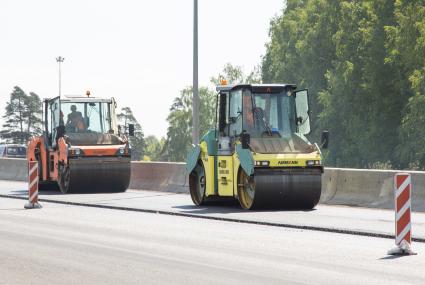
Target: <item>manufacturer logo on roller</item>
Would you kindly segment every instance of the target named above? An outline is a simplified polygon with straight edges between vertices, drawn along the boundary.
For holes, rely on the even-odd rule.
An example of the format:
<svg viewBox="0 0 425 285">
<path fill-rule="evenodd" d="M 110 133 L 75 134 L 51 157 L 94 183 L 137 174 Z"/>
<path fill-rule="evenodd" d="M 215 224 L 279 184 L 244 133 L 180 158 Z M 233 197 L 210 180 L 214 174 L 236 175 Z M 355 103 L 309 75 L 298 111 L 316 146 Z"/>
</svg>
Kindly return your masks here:
<svg viewBox="0 0 425 285">
<path fill-rule="evenodd" d="M 294 165 L 298 164 L 298 161 L 278 161 L 278 165 Z"/>
</svg>

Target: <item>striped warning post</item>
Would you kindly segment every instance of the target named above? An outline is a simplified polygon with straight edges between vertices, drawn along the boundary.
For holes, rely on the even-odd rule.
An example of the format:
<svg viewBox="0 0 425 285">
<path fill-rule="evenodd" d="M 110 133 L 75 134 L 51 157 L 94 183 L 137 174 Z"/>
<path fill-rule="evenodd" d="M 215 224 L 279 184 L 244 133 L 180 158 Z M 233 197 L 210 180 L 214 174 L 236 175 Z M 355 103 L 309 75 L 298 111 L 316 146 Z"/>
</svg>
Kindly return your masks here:
<svg viewBox="0 0 425 285">
<path fill-rule="evenodd" d="M 407 255 L 414 254 L 411 249 L 411 191 L 412 187 L 411 180 L 411 175 L 407 173 L 397 173 L 394 178 L 395 216 L 395 243 L 397 248 L 393 249 L 388 252 L 389 254 L 398 255 Z"/>
<path fill-rule="evenodd" d="M 38 202 L 38 183 L 39 177 L 38 166 L 38 162 L 36 161 L 29 161 L 28 168 L 29 172 L 28 177 L 29 181 L 28 194 L 29 199 L 28 203 L 25 204 L 25 208 L 28 209 L 41 208 L 41 206 Z"/>
</svg>

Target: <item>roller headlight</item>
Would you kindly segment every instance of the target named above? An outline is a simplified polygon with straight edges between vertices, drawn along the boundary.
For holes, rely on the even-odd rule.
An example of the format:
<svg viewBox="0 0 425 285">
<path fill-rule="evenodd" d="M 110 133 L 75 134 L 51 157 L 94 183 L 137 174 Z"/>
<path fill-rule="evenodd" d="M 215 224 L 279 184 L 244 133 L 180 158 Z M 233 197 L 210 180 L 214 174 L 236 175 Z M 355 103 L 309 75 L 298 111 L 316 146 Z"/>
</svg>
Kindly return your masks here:
<svg viewBox="0 0 425 285">
<path fill-rule="evenodd" d="M 125 151 L 125 148 L 120 148 L 119 150 L 119 154 L 122 155 L 124 155 Z"/>
<path fill-rule="evenodd" d="M 321 163 L 321 161 L 319 160 L 307 160 L 306 164 L 308 165 L 306 166 L 313 166 L 320 165 Z"/>
<path fill-rule="evenodd" d="M 255 165 L 258 166 L 269 166 L 270 162 L 268 161 L 255 161 Z"/>
<path fill-rule="evenodd" d="M 69 155 L 72 156 L 79 156 L 84 154 L 82 150 L 78 148 L 72 148 L 68 150 Z"/>
</svg>

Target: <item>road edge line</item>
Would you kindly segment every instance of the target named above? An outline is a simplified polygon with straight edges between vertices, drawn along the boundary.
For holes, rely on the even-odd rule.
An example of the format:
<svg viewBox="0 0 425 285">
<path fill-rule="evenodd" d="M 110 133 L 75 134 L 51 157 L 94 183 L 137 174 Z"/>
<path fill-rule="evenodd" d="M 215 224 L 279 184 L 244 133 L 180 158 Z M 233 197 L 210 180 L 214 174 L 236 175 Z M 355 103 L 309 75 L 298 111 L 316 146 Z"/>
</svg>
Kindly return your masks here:
<svg viewBox="0 0 425 285">
<path fill-rule="evenodd" d="M 170 211 L 147 209 L 134 208 L 126 207 L 92 204 L 76 202 L 45 199 L 39 199 L 39 201 L 43 202 L 66 205 L 96 208 L 115 210 L 156 214 L 185 217 L 203 219 L 248 224 L 268 226 L 315 231 L 351 235 L 389 239 L 394 239 L 394 235 L 389 234 L 365 232 L 366 231 L 359 231 L 343 229 L 321 227 L 302 225 L 287 224 L 279 223 L 256 221 L 221 217 L 203 216 L 192 214 L 174 212 Z M 0 194 L 0 198 L 8 198 L 13 199 L 26 200 L 26 198 L 17 196 Z M 412 237 L 412 241 L 423 243 L 425 243 L 425 238 Z"/>
</svg>

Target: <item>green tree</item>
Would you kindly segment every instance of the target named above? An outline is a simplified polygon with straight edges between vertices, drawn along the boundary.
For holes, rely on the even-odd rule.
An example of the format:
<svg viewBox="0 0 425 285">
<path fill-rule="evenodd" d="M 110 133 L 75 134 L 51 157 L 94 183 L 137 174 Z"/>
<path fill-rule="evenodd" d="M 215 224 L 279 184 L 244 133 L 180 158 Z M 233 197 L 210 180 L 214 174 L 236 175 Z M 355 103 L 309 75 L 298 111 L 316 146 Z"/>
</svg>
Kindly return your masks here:
<svg viewBox="0 0 425 285">
<path fill-rule="evenodd" d="M 316 131 L 312 136 L 317 140 L 320 129 L 330 129 L 332 138 L 327 159 L 327 165 L 358 167 L 366 167 L 377 162 L 390 161 L 394 166 L 397 159 L 395 153 L 399 141 L 397 132 L 401 119 L 401 106 L 405 105 L 408 96 L 400 95 L 400 83 L 404 80 L 397 76 L 398 68 L 396 64 L 390 64 L 387 51 L 388 40 L 386 32 L 389 26 L 395 26 L 394 11 L 394 2 L 382 0 L 339 1 L 335 0 L 289 0 L 281 15 L 271 22 L 270 41 L 267 45 L 267 52 L 263 59 L 262 72 L 263 82 L 284 82 L 297 83 L 299 88 L 309 88 L 310 93 L 313 127 Z"/>
<path fill-rule="evenodd" d="M 256 66 L 253 71 L 251 71 L 247 77 L 244 73 L 241 66 L 235 66 L 228 62 L 223 68 L 222 72 L 216 77 L 211 77 L 210 82 L 215 85 L 221 85 L 222 80 L 226 80 L 228 84 L 234 84 L 245 83 L 250 84 L 257 83 L 261 83 L 261 66 Z"/>
<path fill-rule="evenodd" d="M 26 111 L 25 104 L 26 98 L 27 96 L 23 90 L 19 87 L 15 86 L 10 96 L 10 101 L 6 103 L 6 111 L 3 117 L 6 121 L 3 126 L 2 137 L 5 138 L 13 143 L 24 143 L 27 135 L 24 131 L 24 115 Z"/>
<path fill-rule="evenodd" d="M 165 150 L 168 156 L 168 160 L 173 161 L 185 161 L 187 153 L 192 143 L 192 102 L 193 92 L 192 87 L 187 87 L 181 91 L 180 96 L 175 98 L 171 107 L 167 120 L 169 124 L 165 146 Z M 215 127 L 217 95 L 215 91 L 211 90 L 206 87 L 199 88 L 200 106 L 200 131 L 201 137 L 210 129 Z M 256 67 L 247 77 L 240 66 L 234 66 L 229 63 L 224 66 L 222 72 L 216 77 L 211 77 L 211 82 L 215 85 L 221 84 L 221 79 L 226 79 L 228 84 L 247 83 L 257 83 L 261 82 L 261 77 L 260 68 Z"/>
<path fill-rule="evenodd" d="M 132 147 L 131 159 L 137 161 L 142 159 L 144 155 L 145 149 L 145 143 L 144 134 L 141 126 L 137 120 L 134 116 L 132 111 L 130 107 L 125 107 L 121 109 L 121 112 L 117 115 L 119 124 L 123 126 L 127 133 L 128 124 L 134 124 L 135 128 L 134 136 L 130 136 L 129 138 L 131 149 Z"/>
<path fill-rule="evenodd" d="M 26 102 L 27 104 L 27 109 L 25 115 L 27 119 L 27 133 L 31 134 L 32 135 L 38 135 L 42 134 L 43 130 L 42 127 L 43 123 L 42 116 L 42 102 L 40 98 L 36 93 L 32 92 L 30 92 Z"/>
<path fill-rule="evenodd" d="M 327 88 L 319 94 L 321 101 L 325 107 L 321 115 L 321 123 L 329 128 L 334 137 L 330 154 L 328 158 L 331 163 L 337 166 L 364 167 L 378 161 L 394 161 L 394 151 L 398 144 L 397 130 L 400 120 L 400 112 L 388 112 L 388 110 L 396 110 L 400 100 L 392 81 L 387 79 L 396 71 L 386 63 L 384 27 L 393 23 L 392 15 L 393 7 L 389 1 L 341 1 L 340 6 L 341 17 L 338 23 L 338 28 L 332 39 L 335 46 L 336 58 L 331 69 L 327 71 L 326 76 L 328 81 Z"/>
<path fill-rule="evenodd" d="M 425 133 L 424 129 L 425 117 L 424 113 L 425 107 L 425 1 L 413 1 L 399 0 L 395 2 L 395 13 L 396 24 L 386 27 L 388 39 L 387 45 L 388 55 L 387 62 L 397 69 L 393 80 L 396 82 L 399 96 L 406 104 L 401 105 L 402 114 L 401 125 L 399 129 L 399 136 L 400 142 L 397 153 L 400 161 L 400 166 L 406 168 L 425 169 Z"/>
<path fill-rule="evenodd" d="M 193 91 L 191 87 L 189 87 L 182 90 L 180 96 L 175 98 L 173 104 L 170 109 L 170 113 L 167 118 L 169 125 L 167 132 L 166 150 L 170 161 L 184 161 L 191 145 L 192 139 L 191 133 L 192 129 L 192 101 Z M 205 87 L 201 87 L 199 90 L 200 106 L 200 134 L 206 133 L 208 129 L 214 127 L 215 117 L 215 108 L 216 96 L 214 92 Z"/>
<path fill-rule="evenodd" d="M 0 136 L 7 141 L 13 143 L 19 143 L 23 144 L 33 135 L 37 135 L 41 133 L 42 122 L 41 117 L 42 112 L 41 107 L 41 100 L 35 93 L 31 92 L 29 97 L 19 86 L 15 86 L 10 96 L 10 100 L 6 103 L 5 114 L 3 117 L 5 120 L 5 124 L 3 124 L 3 129 L 0 133 Z"/>
<path fill-rule="evenodd" d="M 159 139 L 152 135 L 151 135 L 145 138 L 145 140 L 146 147 L 145 148 L 145 160 L 154 161 L 160 161 L 164 160 L 163 152 L 165 143 L 166 140 L 163 138 Z"/>
<path fill-rule="evenodd" d="M 325 90 L 327 86 L 326 72 L 332 68 L 332 64 L 336 57 L 335 46 L 332 39 L 337 30 L 338 22 L 340 18 L 340 0 L 303 1 L 299 0 L 288 0 L 286 8 L 282 10 L 282 14 L 271 21 L 269 34 L 270 42 L 266 44 L 267 49 L 262 61 L 262 81 L 266 83 L 288 83 L 297 84 L 299 89 L 308 88 L 310 96 L 312 125 L 313 130 L 317 130 L 314 134 L 317 139 L 319 128 L 317 122 L 317 118 L 323 107 L 318 101 L 319 92 Z"/>
</svg>

